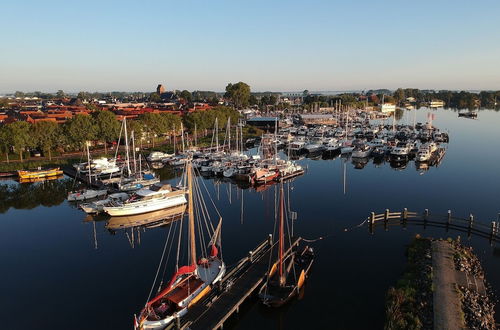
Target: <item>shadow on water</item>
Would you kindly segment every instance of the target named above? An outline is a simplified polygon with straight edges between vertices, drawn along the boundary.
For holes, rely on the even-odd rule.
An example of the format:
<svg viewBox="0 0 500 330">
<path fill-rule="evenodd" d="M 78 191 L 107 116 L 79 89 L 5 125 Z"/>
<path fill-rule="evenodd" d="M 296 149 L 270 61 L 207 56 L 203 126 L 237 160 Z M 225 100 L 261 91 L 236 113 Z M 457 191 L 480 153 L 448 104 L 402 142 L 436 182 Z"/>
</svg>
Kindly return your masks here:
<svg viewBox="0 0 500 330">
<path fill-rule="evenodd" d="M 33 183 L 19 183 L 13 182 L 5 184 L 0 184 L 0 213 L 6 213 L 10 208 L 21 209 L 33 209 L 39 206 L 51 207 L 59 205 L 64 202 L 67 196 L 67 191 L 73 186 L 73 180 L 66 178 L 67 179 L 51 180 Z"/>
</svg>

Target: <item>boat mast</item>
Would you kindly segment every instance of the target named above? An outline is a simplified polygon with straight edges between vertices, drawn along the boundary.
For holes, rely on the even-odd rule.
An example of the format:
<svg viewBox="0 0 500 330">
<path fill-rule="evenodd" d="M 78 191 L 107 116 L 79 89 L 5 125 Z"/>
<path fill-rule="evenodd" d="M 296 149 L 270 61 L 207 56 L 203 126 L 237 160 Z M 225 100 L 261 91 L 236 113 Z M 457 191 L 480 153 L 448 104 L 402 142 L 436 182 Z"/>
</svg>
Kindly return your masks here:
<svg viewBox="0 0 500 330">
<path fill-rule="evenodd" d="M 193 190 L 192 175 L 192 165 L 191 160 L 188 160 L 186 168 L 188 177 L 188 206 L 189 228 L 190 249 L 191 265 L 196 265 L 197 262 L 196 257 L 196 250 L 194 220 L 194 211 L 193 194 L 194 188 Z"/>
<path fill-rule="evenodd" d="M 230 117 L 228 117 L 227 129 L 228 133 L 228 151 L 230 155 L 231 152 L 231 142 L 230 144 L 231 139 L 230 122 Z"/>
<path fill-rule="evenodd" d="M 284 243 L 284 197 L 283 182 L 281 179 L 280 188 L 280 208 L 279 221 L 280 219 L 279 228 L 279 282 L 280 286 L 284 286 L 285 284 L 285 278 L 283 270 L 283 265 Z"/>
<path fill-rule="evenodd" d="M 184 138 L 184 132 L 183 125 L 181 122 L 181 132 L 182 136 L 181 134 L 182 148 L 182 153 L 186 152 L 185 151 Z"/>
<path fill-rule="evenodd" d="M 135 142 L 134 131 L 131 132 L 132 145 L 133 151 L 132 149 L 133 155 L 133 159 L 134 171 L 134 175 L 138 174 L 137 173 L 137 169 L 136 154 Z"/>
<path fill-rule="evenodd" d="M 126 117 L 124 117 L 123 122 L 124 126 L 126 149 L 126 162 L 128 173 L 129 176 L 131 171 L 130 168 L 129 149 L 129 145 L 127 129 L 126 121 Z"/>
<path fill-rule="evenodd" d="M 215 127 L 216 143 L 216 151 L 218 154 L 219 148 L 219 144 L 218 127 L 218 119 L 216 116 L 215 123 Z"/>
<path fill-rule="evenodd" d="M 89 186 L 91 183 L 91 165 L 90 158 L 89 145 L 89 141 L 87 141 L 85 142 L 86 146 L 87 156 L 88 171 L 89 181 Z"/>
</svg>

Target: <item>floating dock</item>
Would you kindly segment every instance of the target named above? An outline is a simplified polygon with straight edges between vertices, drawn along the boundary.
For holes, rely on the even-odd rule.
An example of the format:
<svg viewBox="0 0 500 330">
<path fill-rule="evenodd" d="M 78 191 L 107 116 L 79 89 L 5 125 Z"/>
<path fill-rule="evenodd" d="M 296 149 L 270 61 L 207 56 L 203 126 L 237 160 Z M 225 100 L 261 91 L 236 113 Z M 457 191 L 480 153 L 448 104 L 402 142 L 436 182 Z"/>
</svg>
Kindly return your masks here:
<svg viewBox="0 0 500 330">
<path fill-rule="evenodd" d="M 179 320 L 170 327 L 170 329 L 188 329 L 193 330 L 204 329 L 221 329 L 223 325 L 233 314 L 238 312 L 240 307 L 260 286 L 266 278 L 270 263 L 271 254 L 277 256 L 277 244 L 272 242 L 271 235 L 267 240 L 258 245 L 254 250 L 250 251 L 247 257 L 239 261 L 236 267 L 229 271 L 208 296 L 189 309 L 187 315 Z M 285 256 L 291 252 L 292 248 L 299 244 L 302 238 L 294 238 L 291 245 L 286 252 Z"/>
</svg>

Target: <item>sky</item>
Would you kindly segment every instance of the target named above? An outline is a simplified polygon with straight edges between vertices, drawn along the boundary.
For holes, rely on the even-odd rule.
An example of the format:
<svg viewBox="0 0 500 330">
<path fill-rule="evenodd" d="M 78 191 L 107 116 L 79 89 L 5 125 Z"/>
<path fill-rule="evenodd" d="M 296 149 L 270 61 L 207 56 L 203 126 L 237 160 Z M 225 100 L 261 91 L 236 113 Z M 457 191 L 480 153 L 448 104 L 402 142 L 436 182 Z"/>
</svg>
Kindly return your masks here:
<svg viewBox="0 0 500 330">
<path fill-rule="evenodd" d="M 165 0 L 123 1 L 101 0 L 73 1 L 4 0 L 0 4 L 0 94 L 18 90 L 52 92 L 62 89 L 66 92 L 91 91 L 153 91 L 160 82 L 169 90 L 176 89 L 223 91 L 228 82 L 245 81 L 255 91 L 341 91 L 404 87 L 459 90 L 500 89 L 500 1 L 494 0 L 345 1 L 273 1 Z"/>
</svg>

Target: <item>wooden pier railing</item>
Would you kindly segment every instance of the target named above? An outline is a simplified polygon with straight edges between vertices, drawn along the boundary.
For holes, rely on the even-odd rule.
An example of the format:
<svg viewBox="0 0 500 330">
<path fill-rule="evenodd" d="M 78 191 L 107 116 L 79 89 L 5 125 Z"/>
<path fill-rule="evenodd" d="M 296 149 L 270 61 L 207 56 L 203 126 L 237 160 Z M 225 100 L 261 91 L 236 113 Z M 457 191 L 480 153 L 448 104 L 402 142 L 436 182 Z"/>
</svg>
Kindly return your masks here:
<svg viewBox="0 0 500 330">
<path fill-rule="evenodd" d="M 427 208 L 421 213 L 409 211 L 406 208 L 398 212 L 391 212 L 388 208 L 382 213 L 377 214 L 373 211 L 367 219 L 370 231 L 372 234 L 376 225 L 383 224 L 386 230 L 388 225 L 397 223 L 404 226 L 408 224 L 416 224 L 426 226 L 432 226 L 463 231 L 470 235 L 472 234 L 486 238 L 493 242 L 500 242 L 500 223 L 497 221 L 491 221 L 490 223 L 478 222 L 471 213 L 468 218 L 462 218 L 453 216 L 451 210 L 448 210 L 447 214 L 443 215 L 439 215 L 431 214 Z"/>
</svg>

